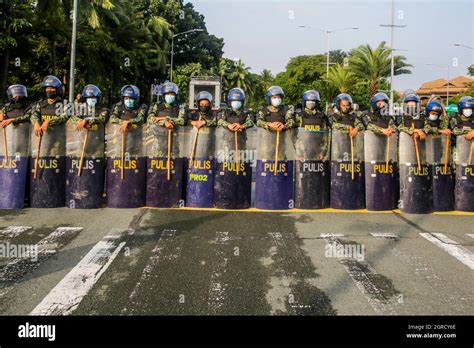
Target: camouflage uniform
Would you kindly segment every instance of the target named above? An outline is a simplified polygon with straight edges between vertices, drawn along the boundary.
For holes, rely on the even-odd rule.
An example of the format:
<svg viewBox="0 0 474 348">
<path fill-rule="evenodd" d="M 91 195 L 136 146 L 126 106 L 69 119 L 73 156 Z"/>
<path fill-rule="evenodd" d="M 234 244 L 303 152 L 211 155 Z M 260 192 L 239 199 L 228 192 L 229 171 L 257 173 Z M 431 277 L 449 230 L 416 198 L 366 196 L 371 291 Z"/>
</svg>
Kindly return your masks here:
<svg viewBox="0 0 474 348">
<path fill-rule="evenodd" d="M 68 123 L 75 124 L 83 120 L 87 120 L 89 126 L 104 124 L 106 123 L 110 113 L 110 110 L 106 108 L 98 108 L 94 110 L 95 114 L 92 116 L 87 113 L 87 109 L 79 109 L 79 113 L 74 113 L 68 121 Z M 87 104 L 83 104 L 83 107 L 87 107 Z"/>
<path fill-rule="evenodd" d="M 451 121 L 450 124 L 452 129 L 455 136 L 461 135 L 465 135 L 471 131 L 474 130 L 474 118 L 473 116 L 469 117 L 466 117 L 457 113 L 456 113 L 451 117 Z"/>
<path fill-rule="evenodd" d="M 49 103 L 47 100 L 43 100 L 35 104 L 32 108 L 31 121 L 33 125 L 37 124 L 41 125 L 44 121 L 49 120 L 49 126 L 59 125 L 64 123 L 68 120 L 68 116 L 61 102 L 60 97 L 57 97 L 53 103 Z M 56 106 L 59 102 L 60 106 Z"/>
<path fill-rule="evenodd" d="M 285 106 L 275 107 L 271 105 L 270 106 L 264 107 L 259 111 L 257 118 L 257 127 L 261 127 L 268 130 L 270 129 L 268 124 L 272 122 L 271 117 L 276 117 L 274 116 L 279 115 L 282 120 L 284 120 L 285 129 L 290 129 L 295 127 L 295 122 L 293 118 L 293 112 L 292 108 Z M 270 117 L 270 121 L 266 120 Z"/>
<path fill-rule="evenodd" d="M 427 118 L 425 118 L 425 124 L 423 130 L 428 136 L 428 134 L 439 135 L 439 130 L 444 130 L 449 128 L 449 122 L 447 118 L 441 115 L 439 119 L 435 121 L 431 121 Z"/>
<path fill-rule="evenodd" d="M 360 119 L 356 113 L 351 112 L 351 113 L 345 115 L 340 113 L 331 113 L 330 115 L 332 122 L 332 129 L 341 131 L 343 133 L 349 133 L 351 128 L 357 128 L 360 133 L 365 130 L 364 126 Z"/>
<path fill-rule="evenodd" d="M 319 129 L 318 132 L 324 133 L 328 133 L 330 128 L 328 119 L 324 112 L 320 111 L 316 109 L 310 110 L 312 109 L 305 108 L 305 109 L 295 114 L 295 127 L 304 127 L 307 125 L 317 125 Z M 321 147 L 321 152 L 325 153 L 329 150 L 329 142 L 325 142 Z"/>
<path fill-rule="evenodd" d="M 254 126 L 253 118 L 251 112 L 247 110 L 243 110 L 235 111 L 231 109 L 227 109 L 229 110 L 225 110 L 220 113 L 219 118 L 217 125 L 222 127 L 227 128 L 229 124 L 231 124 L 228 120 L 229 118 L 242 119 L 244 123 L 240 123 L 246 128 L 244 129 L 250 128 Z"/>
<path fill-rule="evenodd" d="M 172 121 L 174 125 L 181 126 L 185 126 L 185 111 L 184 107 L 180 107 L 177 105 L 172 105 L 165 103 L 154 103 L 150 108 L 148 112 L 147 123 L 154 124 L 161 126 L 165 126 L 165 121 Z M 166 118 L 158 121 L 154 117 L 164 117 Z"/>
<path fill-rule="evenodd" d="M 420 115 L 420 118 L 416 120 L 412 116 L 404 115 L 401 117 L 401 121 L 398 127 L 399 132 L 403 132 L 406 133 L 411 136 L 413 135 L 415 129 L 418 129 L 424 131 L 425 121 L 424 115 Z"/>
<path fill-rule="evenodd" d="M 132 126 L 135 127 L 142 125 L 145 121 L 146 117 L 147 107 L 144 103 L 139 108 L 135 109 L 130 109 L 126 108 L 122 102 L 118 102 L 114 107 L 112 111 L 109 123 L 114 124 L 119 124 L 123 121 L 128 120 L 130 121 Z"/>
<path fill-rule="evenodd" d="M 394 122 L 392 118 L 388 116 L 383 116 L 376 112 L 376 113 L 367 112 L 362 114 L 362 119 L 365 121 L 366 129 L 372 132 L 377 135 L 384 135 L 382 130 L 389 128 L 395 130 L 397 129 Z"/>
<path fill-rule="evenodd" d="M 205 121 L 204 127 L 216 127 L 217 123 L 218 113 L 214 111 L 209 111 L 211 112 L 207 113 L 197 110 L 192 110 L 188 115 L 187 125 L 192 125 L 191 122 L 193 121 L 197 121 L 200 119 Z"/>
<path fill-rule="evenodd" d="M 0 107 L 0 119 L 14 118 L 13 119 L 12 125 L 18 125 L 25 122 L 30 122 L 31 114 L 31 106 L 19 104 L 12 103 L 8 103 Z"/>
</svg>

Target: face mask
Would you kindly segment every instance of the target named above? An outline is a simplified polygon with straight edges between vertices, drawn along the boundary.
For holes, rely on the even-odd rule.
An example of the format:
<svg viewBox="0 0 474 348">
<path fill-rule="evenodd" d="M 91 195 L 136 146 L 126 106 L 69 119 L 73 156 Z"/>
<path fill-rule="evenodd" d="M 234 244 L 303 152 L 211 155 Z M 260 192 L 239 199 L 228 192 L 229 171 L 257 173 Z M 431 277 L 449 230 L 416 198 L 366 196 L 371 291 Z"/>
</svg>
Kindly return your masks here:
<svg viewBox="0 0 474 348">
<path fill-rule="evenodd" d="M 135 105 L 135 100 L 131 99 L 126 99 L 128 100 L 124 100 L 124 103 L 127 108 L 133 108 Z"/>
<path fill-rule="evenodd" d="M 434 115 L 430 114 L 428 118 L 429 118 L 430 121 L 436 121 L 438 119 L 438 115 Z"/>
<path fill-rule="evenodd" d="M 463 109 L 463 115 L 466 117 L 470 117 L 472 114 L 472 109 Z"/>
<path fill-rule="evenodd" d="M 172 95 L 165 95 L 165 102 L 168 104 L 173 104 L 175 101 L 176 100 L 176 96 Z"/>
<path fill-rule="evenodd" d="M 209 112 L 211 108 L 210 105 L 206 105 L 204 106 L 199 106 L 199 111 L 204 112 L 202 113 L 206 113 Z"/>
<path fill-rule="evenodd" d="M 12 100 L 13 103 L 16 104 L 22 105 L 26 102 L 26 98 L 23 96 L 16 96 L 18 97 L 14 97 Z"/>
<path fill-rule="evenodd" d="M 55 99 L 57 95 L 56 91 L 46 91 L 46 95 L 48 99 Z"/>
<path fill-rule="evenodd" d="M 271 102 L 272 106 L 276 107 L 280 106 L 282 102 L 281 98 L 275 98 L 271 99 Z"/>
<path fill-rule="evenodd" d="M 95 98 L 87 98 L 86 101 L 87 105 L 92 108 L 93 106 L 94 108 L 97 103 L 97 99 Z"/>
<path fill-rule="evenodd" d="M 313 110 L 316 106 L 316 102 L 314 101 L 307 101 L 306 103 L 306 107 L 311 110 Z"/>
<path fill-rule="evenodd" d="M 232 109 L 237 110 L 239 110 L 242 106 L 242 102 L 240 101 L 232 101 L 231 104 Z"/>
</svg>

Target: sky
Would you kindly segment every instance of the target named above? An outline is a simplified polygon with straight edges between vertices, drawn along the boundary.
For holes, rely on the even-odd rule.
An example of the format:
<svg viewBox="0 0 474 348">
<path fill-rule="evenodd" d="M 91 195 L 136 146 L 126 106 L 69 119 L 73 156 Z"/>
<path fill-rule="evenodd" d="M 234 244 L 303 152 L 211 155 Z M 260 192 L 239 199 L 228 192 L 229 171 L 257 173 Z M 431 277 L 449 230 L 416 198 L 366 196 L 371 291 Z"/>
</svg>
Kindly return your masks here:
<svg viewBox="0 0 474 348">
<path fill-rule="evenodd" d="M 240 59 L 256 73 L 260 73 L 264 69 L 270 69 L 273 74 L 283 71 L 290 58 L 300 55 L 321 54 L 327 51 L 327 38 L 325 33 L 319 30 L 335 30 L 350 27 L 358 27 L 358 30 L 347 30 L 331 33 L 330 38 L 330 50 L 340 49 L 347 51 L 362 44 L 368 44 L 375 48 L 382 40 L 390 44 L 390 28 L 382 28 L 379 24 L 391 24 L 391 0 L 385 0 L 222 0 L 192 0 L 196 10 L 204 15 L 208 31 L 212 34 L 224 38 L 224 57 L 232 59 Z M 474 50 L 462 47 L 456 47 L 453 43 L 460 43 L 474 48 L 474 0 L 417 0 L 413 1 L 395 0 L 395 25 L 406 25 L 406 28 L 395 28 L 394 49 L 407 50 L 396 53 L 407 57 L 407 62 L 413 65 L 412 74 L 396 76 L 394 82 L 394 90 L 418 89 L 422 83 L 439 78 L 447 78 L 448 70 L 451 78 L 461 75 L 467 76 L 467 67 L 474 63 Z M 298 28 L 301 24 L 310 28 Z"/>
</svg>

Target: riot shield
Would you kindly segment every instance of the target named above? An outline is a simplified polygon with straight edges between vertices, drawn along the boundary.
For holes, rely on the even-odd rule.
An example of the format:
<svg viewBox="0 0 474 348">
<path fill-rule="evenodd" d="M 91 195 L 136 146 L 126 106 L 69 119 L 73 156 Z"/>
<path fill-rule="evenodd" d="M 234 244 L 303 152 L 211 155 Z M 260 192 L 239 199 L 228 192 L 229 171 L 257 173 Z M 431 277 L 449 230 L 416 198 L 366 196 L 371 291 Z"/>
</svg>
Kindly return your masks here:
<svg viewBox="0 0 474 348">
<path fill-rule="evenodd" d="M 433 209 L 432 190 L 432 183 L 426 159 L 426 141 L 418 139 L 416 143 L 410 135 L 402 131 L 399 136 L 399 161 L 400 183 L 400 196 L 399 207 L 402 212 L 413 214 L 422 214 L 431 213 Z M 418 157 L 420 162 L 420 169 L 418 166 Z M 417 156 L 417 147 L 419 155 Z"/>
<path fill-rule="evenodd" d="M 252 167 L 252 147 L 254 131 L 252 128 L 245 130 L 234 132 L 219 126 L 216 130 L 216 145 L 215 151 L 216 167 L 214 181 L 214 191 L 215 207 L 225 209 L 242 209 L 249 208 L 251 203 Z"/>
<path fill-rule="evenodd" d="M 44 208 L 65 207 L 65 194 L 66 160 L 65 154 L 66 146 L 66 127 L 64 123 L 49 126 L 46 132 L 40 137 L 35 136 L 34 132 L 31 132 L 30 143 L 30 206 L 34 208 Z"/>
<path fill-rule="evenodd" d="M 372 211 L 387 210 L 391 210 L 396 208 L 398 197 L 397 172 L 398 171 L 397 154 L 397 148 L 398 138 L 397 134 L 393 134 L 389 137 L 375 134 L 371 131 L 367 130 L 364 135 L 364 155 L 365 177 L 366 203 L 367 209 Z"/>
<path fill-rule="evenodd" d="M 256 154 L 257 158 L 256 169 L 256 178 L 255 207 L 260 209 L 277 210 L 283 210 L 294 208 L 293 190 L 293 172 L 294 160 L 293 129 L 277 132 L 272 130 L 268 130 L 259 127 L 257 131 L 257 143 Z"/>
<path fill-rule="evenodd" d="M 353 138 L 352 145 L 349 134 L 338 130 L 333 129 L 331 143 L 331 181 L 330 200 L 331 208 L 340 209 L 363 209 L 365 206 L 365 188 L 364 163 L 364 132 L 359 132 L 357 136 Z"/>
<path fill-rule="evenodd" d="M 474 140 L 467 140 L 463 134 L 456 137 L 456 153 L 454 160 L 456 169 L 455 186 L 455 209 L 461 211 L 474 212 Z"/>
<path fill-rule="evenodd" d="M 104 125 L 100 124 L 92 125 L 87 129 L 80 131 L 76 131 L 77 124 L 69 121 L 66 125 L 66 197 L 66 205 L 71 208 L 100 208 L 102 205 L 104 185 L 105 164 L 104 153 Z"/>
<path fill-rule="evenodd" d="M 20 209 L 24 206 L 26 181 L 28 170 L 28 164 L 30 129 L 30 123 L 22 123 L 16 126 L 12 125 L 0 129 L 2 141 L 0 147 L 0 209 Z"/>
<path fill-rule="evenodd" d="M 433 211 L 450 211 L 454 210 L 454 183 L 451 164 L 451 153 L 450 138 L 448 142 L 446 135 L 435 135 L 429 134 L 426 139 L 426 148 L 427 162 L 429 170 L 429 175 L 432 179 Z M 447 165 L 445 166 L 445 161 Z"/>
<path fill-rule="evenodd" d="M 185 179 L 184 181 L 185 185 L 184 189 L 185 195 L 185 205 L 190 207 L 207 208 L 214 206 L 214 178 L 215 160 L 214 156 L 215 148 L 215 127 L 203 127 L 199 129 L 192 126 L 185 126 L 185 159 L 184 168 Z"/>
<path fill-rule="evenodd" d="M 329 208 L 330 177 L 329 163 L 330 151 L 330 131 L 327 129 L 309 130 L 301 127 L 295 130 L 295 140 L 294 138 L 295 150 L 295 207 L 302 209 L 314 209 Z"/>
<path fill-rule="evenodd" d="M 145 146 L 147 159 L 147 175 L 146 198 L 146 205 L 156 207 L 177 207 L 182 205 L 183 160 L 184 154 L 184 131 L 182 127 L 174 126 L 173 130 L 169 130 L 165 127 L 151 123 L 146 126 Z"/>
<path fill-rule="evenodd" d="M 146 160 L 143 149 L 143 130 L 142 126 L 136 126 L 128 129 L 125 133 L 121 133 L 119 124 L 114 124 L 110 123 L 106 125 L 105 139 L 106 163 L 107 163 L 106 178 L 107 206 L 113 208 L 137 208 L 145 205 L 146 183 Z"/>
</svg>

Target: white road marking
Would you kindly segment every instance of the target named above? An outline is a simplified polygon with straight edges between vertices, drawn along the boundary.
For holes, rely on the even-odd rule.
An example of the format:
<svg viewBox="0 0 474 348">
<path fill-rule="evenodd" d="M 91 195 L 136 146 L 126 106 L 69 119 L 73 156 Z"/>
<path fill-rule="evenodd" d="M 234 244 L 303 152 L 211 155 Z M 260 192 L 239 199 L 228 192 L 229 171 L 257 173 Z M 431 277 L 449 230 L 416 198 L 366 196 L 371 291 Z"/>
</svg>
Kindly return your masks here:
<svg viewBox="0 0 474 348">
<path fill-rule="evenodd" d="M 152 254 L 149 258 L 147 263 L 142 272 L 140 278 L 129 296 L 131 305 L 130 308 L 123 308 L 121 313 L 126 314 L 134 312 L 133 304 L 135 304 L 137 295 L 142 286 L 142 283 L 147 280 L 155 267 L 163 260 L 171 261 L 176 259 L 180 256 L 182 249 L 180 245 L 174 250 L 175 252 L 169 255 L 164 254 L 163 251 L 165 248 L 174 237 L 176 233 L 176 230 L 170 229 L 164 229 L 161 233 L 157 243 L 153 249 Z"/>
<path fill-rule="evenodd" d="M 334 233 L 322 233 L 321 232 L 320 237 L 324 239 L 331 238 L 338 238 L 346 236 L 344 234 Z"/>
<path fill-rule="evenodd" d="M 445 251 L 452 256 L 467 266 L 472 270 L 474 270 L 474 253 L 473 253 L 456 242 L 450 239 L 441 233 L 420 233 L 421 236 L 434 244 Z"/>
<path fill-rule="evenodd" d="M 28 255 L 29 257 L 16 258 L 4 266 L 0 268 L 0 282 L 8 283 L 20 278 L 37 267 L 41 261 L 55 253 L 64 246 L 64 242 L 60 239 L 67 234 L 73 234 L 75 235 L 83 229 L 82 227 L 58 227 L 57 229 L 34 245 L 35 255 Z"/>
<path fill-rule="evenodd" d="M 77 308 L 83 299 L 88 293 L 117 256 L 126 243 L 120 241 L 123 236 L 131 230 L 113 229 L 102 240 L 98 242 L 78 264 L 64 277 L 36 307 L 29 315 L 69 315 Z"/>
<path fill-rule="evenodd" d="M 399 239 L 399 236 L 395 235 L 397 234 L 387 233 L 370 233 L 373 237 L 377 238 L 388 239 Z"/>
<path fill-rule="evenodd" d="M 339 261 L 343 266 L 359 290 L 364 296 L 376 313 L 396 315 L 394 308 L 389 301 L 382 301 L 377 297 L 381 296 L 382 292 L 372 280 L 373 276 L 378 274 L 367 261 L 358 261 L 351 259 L 341 259 Z M 336 247 L 341 244 L 333 234 L 327 234 L 327 236 L 323 237 L 328 245 L 336 245 Z"/>
<path fill-rule="evenodd" d="M 1 230 L 0 231 L 0 238 L 4 237 L 9 238 L 13 238 L 17 236 L 22 233 L 32 229 L 32 227 L 30 226 L 9 226 Z"/>
</svg>

